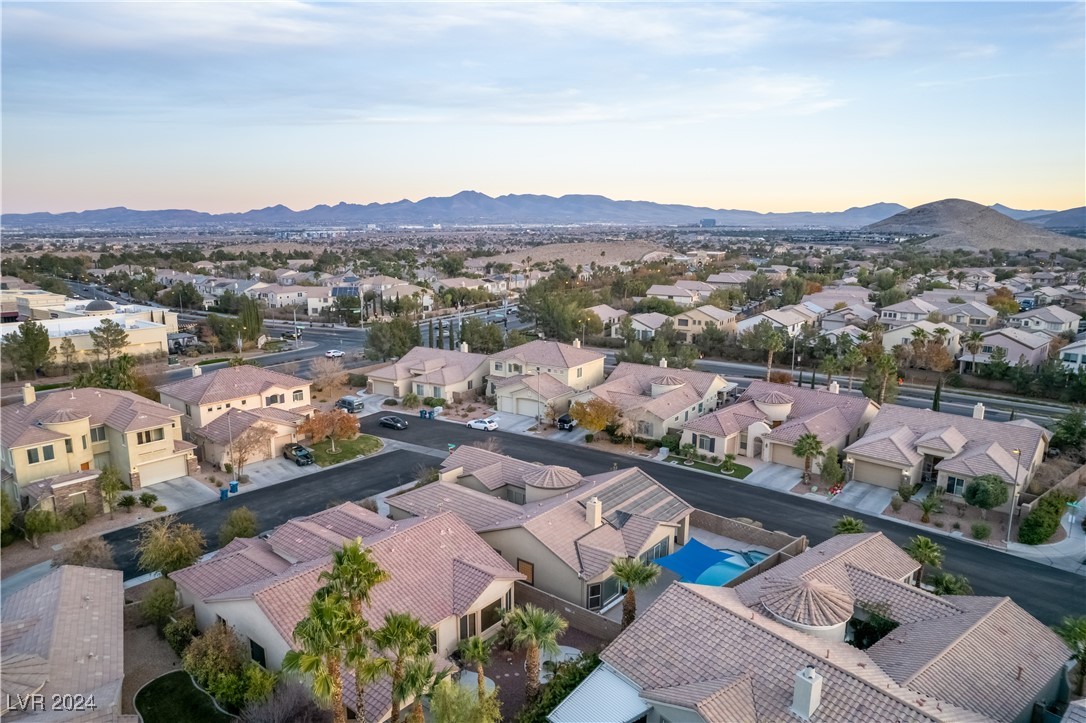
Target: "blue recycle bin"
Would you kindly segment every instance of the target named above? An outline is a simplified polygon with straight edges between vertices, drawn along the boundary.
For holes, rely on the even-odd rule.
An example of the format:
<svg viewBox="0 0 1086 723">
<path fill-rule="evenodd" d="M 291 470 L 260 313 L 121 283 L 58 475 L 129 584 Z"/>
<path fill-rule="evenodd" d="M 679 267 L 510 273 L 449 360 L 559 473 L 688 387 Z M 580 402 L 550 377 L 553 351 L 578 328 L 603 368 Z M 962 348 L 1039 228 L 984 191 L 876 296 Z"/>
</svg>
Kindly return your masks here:
<svg viewBox="0 0 1086 723">
<path fill-rule="evenodd" d="M 420 419 L 424 419 L 427 418 L 427 410 L 423 409 L 419 409 L 419 415 Z"/>
<path fill-rule="evenodd" d="M 229 493 L 237 493 L 239 484 L 237 480 L 231 480 L 229 484 Z"/>
<path fill-rule="evenodd" d="M 223 487 L 220 491 L 220 501 L 227 501 L 229 494 L 229 490 Z"/>
<path fill-rule="evenodd" d="M 428 419 L 433 420 L 435 417 L 435 412 L 432 410 L 428 410 L 427 415 Z"/>
</svg>

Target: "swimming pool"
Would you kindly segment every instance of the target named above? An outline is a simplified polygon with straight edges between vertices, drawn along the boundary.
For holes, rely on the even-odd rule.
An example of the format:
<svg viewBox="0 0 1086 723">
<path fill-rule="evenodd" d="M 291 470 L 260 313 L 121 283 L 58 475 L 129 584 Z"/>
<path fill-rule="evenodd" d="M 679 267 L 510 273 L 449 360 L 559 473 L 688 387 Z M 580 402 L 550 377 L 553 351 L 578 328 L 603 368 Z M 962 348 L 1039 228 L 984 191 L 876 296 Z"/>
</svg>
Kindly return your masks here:
<svg viewBox="0 0 1086 723">
<path fill-rule="evenodd" d="M 742 556 L 734 556 L 714 564 L 703 571 L 695 580 L 696 584 L 722 586 L 729 582 L 749 568 Z"/>
</svg>

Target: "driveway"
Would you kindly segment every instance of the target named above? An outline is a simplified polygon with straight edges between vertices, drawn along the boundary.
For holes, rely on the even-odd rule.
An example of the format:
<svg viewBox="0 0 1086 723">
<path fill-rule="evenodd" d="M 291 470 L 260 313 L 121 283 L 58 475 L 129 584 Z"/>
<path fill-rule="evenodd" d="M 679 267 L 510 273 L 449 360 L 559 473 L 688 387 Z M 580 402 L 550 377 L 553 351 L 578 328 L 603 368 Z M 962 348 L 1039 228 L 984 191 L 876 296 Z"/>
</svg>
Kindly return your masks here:
<svg viewBox="0 0 1086 723">
<path fill-rule="evenodd" d="M 157 504 L 165 505 L 170 513 L 187 509 L 218 500 L 220 495 L 198 480 L 192 477 L 186 476 L 153 484 L 143 488 L 139 491 L 148 491 L 158 496 Z"/>
<path fill-rule="evenodd" d="M 882 513 L 889 504 L 896 491 L 891 489 L 854 480 L 846 484 L 840 493 L 833 498 L 832 504 L 858 511 L 878 515 Z"/>
<path fill-rule="evenodd" d="M 753 471 L 742 481 L 747 484 L 788 493 L 802 479 L 802 470 L 774 463 L 766 463 Z"/>
</svg>

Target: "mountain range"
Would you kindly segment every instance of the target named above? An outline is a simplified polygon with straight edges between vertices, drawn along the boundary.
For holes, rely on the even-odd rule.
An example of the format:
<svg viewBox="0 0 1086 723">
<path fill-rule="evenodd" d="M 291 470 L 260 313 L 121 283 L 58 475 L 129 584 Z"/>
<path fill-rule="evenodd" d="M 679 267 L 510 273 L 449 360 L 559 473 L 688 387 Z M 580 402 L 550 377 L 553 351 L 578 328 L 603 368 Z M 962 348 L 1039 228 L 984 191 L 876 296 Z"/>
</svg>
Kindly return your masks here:
<svg viewBox="0 0 1086 723">
<path fill-rule="evenodd" d="M 636 201 L 618 201 L 596 195 L 566 195 L 559 197 L 529 194 L 512 194 L 493 197 L 474 191 L 464 191 L 448 197 L 427 197 L 416 202 L 405 200 L 389 203 L 319 205 L 297 212 L 281 204 L 240 213 L 213 214 L 183 209 L 138 211 L 122 207 L 63 213 L 3 214 L 0 221 L 6 229 L 55 229 L 244 228 L 293 228 L 309 226 L 338 226 L 361 229 L 369 224 L 427 226 L 436 224 L 459 225 L 539 224 L 601 224 L 666 226 L 695 224 L 710 218 L 719 226 L 761 229 L 790 228 L 858 229 L 889 218 L 907 209 L 897 203 L 878 203 L 837 212 L 809 212 L 771 213 Z M 1021 218 L 1048 215 L 1054 211 L 1021 211 L 1001 206 L 997 208 L 1009 216 Z"/>
</svg>

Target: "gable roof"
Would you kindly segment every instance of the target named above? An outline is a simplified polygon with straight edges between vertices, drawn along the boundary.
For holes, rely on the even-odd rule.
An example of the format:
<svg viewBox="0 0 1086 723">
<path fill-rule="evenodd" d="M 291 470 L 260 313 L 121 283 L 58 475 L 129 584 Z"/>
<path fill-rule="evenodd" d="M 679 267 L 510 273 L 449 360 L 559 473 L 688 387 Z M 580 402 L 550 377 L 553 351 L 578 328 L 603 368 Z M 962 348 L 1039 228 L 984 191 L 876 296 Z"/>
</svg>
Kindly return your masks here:
<svg viewBox="0 0 1086 723">
<path fill-rule="evenodd" d="M 659 366 L 621 362 L 603 383 L 592 388 L 589 393 L 613 404 L 621 410 L 627 412 L 637 409 L 653 414 L 662 419 L 668 419 L 681 411 L 699 403 L 714 385 L 719 383 L 721 390 L 736 386 L 726 382 L 723 377 L 715 373 L 692 370 L 663 368 Z M 675 388 L 660 391 L 653 397 L 654 384 L 658 387 L 669 386 Z"/>
<path fill-rule="evenodd" d="M 309 386 L 310 381 L 249 364 L 236 367 L 230 367 L 160 386 L 156 388 L 160 393 L 191 404 L 202 404 L 222 402 L 260 394 L 272 388 L 292 389 L 298 387 Z"/>
<path fill-rule="evenodd" d="M 721 309 L 713 305 L 705 304 L 689 310 L 685 311 L 677 316 L 681 317 L 690 315 L 695 312 L 699 312 L 722 324 L 728 324 L 735 320 L 737 315 L 733 312 Z"/>
<path fill-rule="evenodd" d="M 1077 322 L 1081 317 L 1075 313 L 1058 306 L 1044 306 L 1017 313 L 1011 316 L 1011 319 L 1029 319 L 1036 318 L 1046 322 L 1061 323 Z"/>
<path fill-rule="evenodd" d="M 305 415 L 295 411 L 269 407 L 248 409 L 232 408 L 202 427 L 192 430 L 192 434 L 218 444 L 229 445 L 231 440 L 251 428 L 262 424 L 273 429 L 275 425 L 285 425 L 296 426 L 305 420 Z"/>
<path fill-rule="evenodd" d="M 664 314 L 657 312 L 645 312 L 631 315 L 631 320 L 647 328 L 655 330 L 660 328 L 664 324 L 672 318 Z"/>
<path fill-rule="evenodd" d="M 498 352 L 489 358 L 496 360 L 503 360 L 514 359 L 519 360 L 526 364 L 565 368 L 572 368 L 595 361 L 604 359 L 604 355 L 598 352 L 553 341 L 535 340 L 530 342 Z"/>
<path fill-rule="evenodd" d="M 529 374 L 520 374 L 509 377 L 491 377 L 490 379 L 495 389 L 510 387 L 526 387 L 544 400 L 551 400 L 573 394 L 576 390 L 562 382 L 550 373 L 544 372 Z"/>
<path fill-rule="evenodd" d="M 987 332 L 982 335 L 985 342 L 994 343 L 997 341 L 996 337 L 1002 336 L 1030 349 L 1036 349 L 1051 344 L 1053 338 L 1045 334 L 1027 331 L 1023 329 L 1014 327 L 1006 327 Z"/>
<path fill-rule="evenodd" d="M 926 315 L 939 310 L 937 306 L 919 298 L 910 298 L 895 304 L 885 307 L 881 310 L 884 312 L 909 313 Z"/>
<path fill-rule="evenodd" d="M 487 361 L 487 355 L 415 346 L 395 363 L 369 373 L 371 378 L 396 382 L 410 379 L 425 383 L 444 385 L 458 383 L 474 375 Z"/>
</svg>

